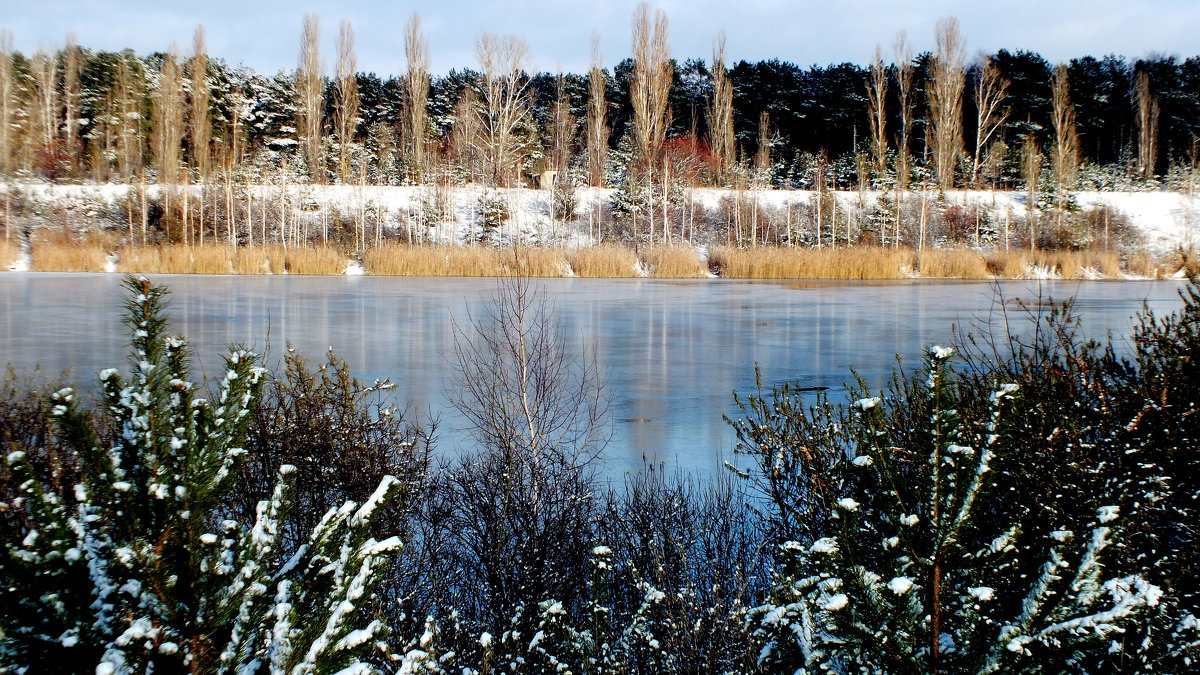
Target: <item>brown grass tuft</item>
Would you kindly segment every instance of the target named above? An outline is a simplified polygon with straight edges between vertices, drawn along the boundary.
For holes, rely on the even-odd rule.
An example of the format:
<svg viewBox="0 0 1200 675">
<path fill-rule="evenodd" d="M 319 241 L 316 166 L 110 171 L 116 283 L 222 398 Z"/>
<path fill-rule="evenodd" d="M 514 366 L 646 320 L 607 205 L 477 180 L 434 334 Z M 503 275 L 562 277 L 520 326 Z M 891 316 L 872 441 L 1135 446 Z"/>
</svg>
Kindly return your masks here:
<svg viewBox="0 0 1200 675">
<path fill-rule="evenodd" d="M 904 268 L 911 268 L 914 257 L 912 250 L 901 248 L 862 247 L 843 249 L 769 248 L 743 249 L 724 247 L 714 250 L 710 256 L 713 266 L 721 270 L 722 276 L 728 278 L 873 280 L 902 278 Z"/>
<path fill-rule="evenodd" d="M 575 275 L 586 278 L 625 278 L 638 276 L 636 256 L 632 250 L 613 245 L 606 244 L 572 250 L 567 254 L 567 258 Z"/>
<path fill-rule="evenodd" d="M 645 251 L 642 256 L 643 262 L 650 271 L 651 275 L 657 278 L 705 278 L 709 271 L 702 265 L 695 249 L 687 246 L 656 246 Z"/>
</svg>

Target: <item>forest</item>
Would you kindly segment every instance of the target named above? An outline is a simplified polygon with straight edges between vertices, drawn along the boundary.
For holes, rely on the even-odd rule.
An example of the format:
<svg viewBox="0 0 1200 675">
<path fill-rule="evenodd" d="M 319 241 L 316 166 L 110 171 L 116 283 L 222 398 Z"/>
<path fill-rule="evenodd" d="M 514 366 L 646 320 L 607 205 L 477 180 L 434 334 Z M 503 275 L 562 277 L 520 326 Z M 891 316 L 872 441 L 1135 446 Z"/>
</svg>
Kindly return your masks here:
<svg viewBox="0 0 1200 675">
<path fill-rule="evenodd" d="M 189 54 L 104 52 L 67 42 L 63 49 L 24 54 L 11 49 L 11 35 L 0 35 L 0 174 L 5 182 L 5 243 L 53 228 L 76 240 L 84 227 L 113 233 L 108 249 L 130 244 L 335 245 L 352 254 L 388 243 L 437 242 L 428 229 L 466 218 L 469 226 L 441 243 L 517 243 L 522 210 L 543 209 L 542 221 L 569 226 L 590 244 L 609 242 L 635 247 L 659 244 L 813 247 L 852 245 L 1120 251 L 1122 265 L 1142 244 L 1121 209 L 1076 199 L 1080 191 L 1192 191 L 1200 153 L 1200 57 L 1082 56 L 1054 65 L 1035 52 L 1002 50 L 969 58 L 966 39 L 953 17 L 938 22 L 934 50 L 917 53 L 903 33 L 865 64 L 802 65 L 783 60 L 732 61 L 719 34 L 710 59 L 671 57 L 667 16 L 643 4 L 632 17 L 632 54 L 609 68 L 595 45 L 587 73 L 530 72 L 528 47 L 518 36 L 482 34 L 477 41 L 478 63 L 438 75 L 428 70 L 431 46 L 417 14 L 403 28 L 406 72 L 383 75 L 358 71 L 353 26 L 341 22 L 329 71 L 324 68 L 319 16 L 305 16 L 296 69 L 269 75 L 207 55 L 205 29 L 197 26 Z M 287 192 L 294 186 L 421 187 L 403 200 L 402 214 L 385 209 L 379 192 L 361 192 L 352 205 L 321 192 Z M 122 187 L 77 205 L 65 197 L 39 198 L 36 186 L 47 184 Z M 955 202 L 946 192 L 959 189 L 1011 192 L 1007 206 Z M 813 190 L 817 198 L 769 206 L 745 192 Z M 502 190 L 538 187 L 552 194 L 533 208 Z M 722 194 L 697 208 L 696 189 L 717 188 Z M 827 195 L 858 190 L 854 205 Z M 461 186 L 481 188 L 462 204 Z M 548 245 L 544 232 L 525 243 Z"/>
</svg>

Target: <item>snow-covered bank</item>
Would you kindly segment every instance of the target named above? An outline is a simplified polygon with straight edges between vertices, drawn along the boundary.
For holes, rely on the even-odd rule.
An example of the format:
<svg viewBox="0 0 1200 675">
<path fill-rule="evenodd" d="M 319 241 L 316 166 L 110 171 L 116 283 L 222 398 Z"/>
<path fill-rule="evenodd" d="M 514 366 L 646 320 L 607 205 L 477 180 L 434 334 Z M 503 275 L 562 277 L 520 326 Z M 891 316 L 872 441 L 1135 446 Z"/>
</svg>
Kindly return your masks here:
<svg viewBox="0 0 1200 675">
<path fill-rule="evenodd" d="M 239 230 L 253 229 L 253 238 L 277 238 L 281 229 L 303 222 L 308 232 L 318 232 L 332 222 L 353 222 L 373 236 L 399 235 L 409 241 L 439 244 L 465 243 L 488 238 L 497 242 L 576 247 L 596 243 L 604 237 L 613 217 L 614 189 L 576 188 L 575 211 L 570 220 L 553 215 L 553 191 L 521 188 L 495 189 L 474 185 L 448 187 L 349 185 L 217 185 L 180 188 L 192 196 L 192 221 L 199 217 L 199 201 L 203 194 L 210 230 L 220 234 L 231 220 Z M 153 185 L 67 185 L 23 182 L 0 186 L 0 194 L 10 191 L 6 214 L 13 234 L 23 229 L 68 228 L 77 232 L 100 229 L 121 231 L 143 216 L 129 205 L 163 200 L 164 187 Z M 699 245 L 722 242 L 711 233 L 734 219 L 734 210 L 745 209 L 770 221 L 777 232 L 786 223 L 789 237 L 820 242 L 813 215 L 819 194 L 803 190 L 766 190 L 736 191 L 712 188 L 682 189 L 673 195 L 670 216 L 676 231 Z M 1140 236 L 1144 250 L 1157 257 L 1195 244 L 1200 223 L 1200 202 L 1195 195 L 1163 191 L 1155 192 L 1072 192 L 1077 209 L 1101 208 L 1115 220 L 1122 219 Z M 965 207 L 989 222 L 995 231 L 1011 227 L 1014 237 L 1026 231 L 1027 196 L 1021 191 L 954 190 L 939 200 L 935 192 L 907 192 L 900 201 L 909 212 L 934 214 L 949 206 Z M 823 225 L 826 234 L 852 240 L 884 208 L 892 208 L 894 194 L 865 191 L 825 192 L 835 206 Z"/>
</svg>

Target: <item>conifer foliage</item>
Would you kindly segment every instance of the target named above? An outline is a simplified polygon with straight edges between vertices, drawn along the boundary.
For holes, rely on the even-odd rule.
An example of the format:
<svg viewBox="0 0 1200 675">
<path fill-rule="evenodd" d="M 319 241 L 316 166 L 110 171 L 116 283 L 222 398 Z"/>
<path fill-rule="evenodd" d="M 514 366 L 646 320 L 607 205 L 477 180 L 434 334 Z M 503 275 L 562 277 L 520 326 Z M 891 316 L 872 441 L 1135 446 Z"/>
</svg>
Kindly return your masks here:
<svg viewBox="0 0 1200 675">
<path fill-rule="evenodd" d="M 234 520 L 226 505 L 238 473 L 244 442 L 266 378 L 256 354 L 235 348 L 225 358 L 226 370 L 210 400 L 190 381 L 187 343 L 167 334 L 163 290 L 144 279 L 127 278 L 126 322 L 132 331 L 131 371 L 126 379 L 115 368 L 100 372 L 103 407 L 90 412 L 74 389 L 64 388 L 52 394 L 54 428 L 80 478 L 72 487 L 57 485 L 62 472 L 39 472 L 23 449 L 8 453 L 7 466 L 18 479 L 20 496 L 7 506 L 19 517 L 24 536 L 6 539 L 0 565 L 7 607 L 0 620 L 0 667 L 47 672 L 139 673 L 144 672 L 374 672 L 361 660 L 385 630 L 380 621 L 371 619 L 373 575 L 401 545 L 396 536 L 379 541 L 367 536 L 374 511 L 396 494 L 400 482 L 389 476 L 363 505 L 350 501 L 328 511 L 304 544 L 284 559 L 278 540 L 288 518 L 295 467 L 281 465 L 273 495 L 259 503 L 253 523 Z"/>
</svg>

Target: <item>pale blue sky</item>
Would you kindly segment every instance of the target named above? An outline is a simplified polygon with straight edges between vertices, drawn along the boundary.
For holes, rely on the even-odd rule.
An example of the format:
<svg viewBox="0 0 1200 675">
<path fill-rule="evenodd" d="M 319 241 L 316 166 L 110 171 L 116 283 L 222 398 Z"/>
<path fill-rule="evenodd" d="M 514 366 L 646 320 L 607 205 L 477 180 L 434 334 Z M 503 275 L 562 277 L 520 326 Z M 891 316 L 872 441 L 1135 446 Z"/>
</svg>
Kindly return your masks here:
<svg viewBox="0 0 1200 675">
<path fill-rule="evenodd" d="M 190 52 L 192 31 L 198 22 L 206 26 L 210 55 L 270 72 L 295 67 L 302 15 L 314 11 L 322 18 L 322 60 L 331 71 L 338 21 L 350 20 L 356 30 L 360 70 L 394 75 L 403 71 L 402 27 L 411 11 L 419 12 L 425 22 L 435 72 L 475 65 L 474 43 L 481 31 L 518 35 L 529 43 L 533 69 L 581 71 L 588 67 L 592 32 L 600 34 L 605 65 L 612 65 L 630 53 L 630 16 L 637 2 L 633 0 L 512 0 L 472 1 L 444 0 L 317 2 L 309 0 L 163 0 L 156 2 L 109 0 L 0 0 L 0 28 L 11 29 L 18 51 L 61 47 L 69 30 L 81 45 L 99 49 L 131 47 L 140 53 L 163 50 L 175 43 L 183 54 Z M 1081 55 L 1123 54 L 1132 58 L 1153 54 L 1200 55 L 1200 0 L 1017 0 L 981 2 L 964 0 L 666 0 L 651 5 L 668 12 L 672 56 L 709 58 L 716 34 L 726 31 L 730 61 L 777 58 L 805 65 L 849 61 L 865 65 L 880 42 L 888 56 L 897 30 L 906 29 L 916 52 L 933 48 L 933 27 L 940 16 L 958 16 L 971 54 L 1006 49 L 1034 49 L 1053 62 Z"/>
</svg>

